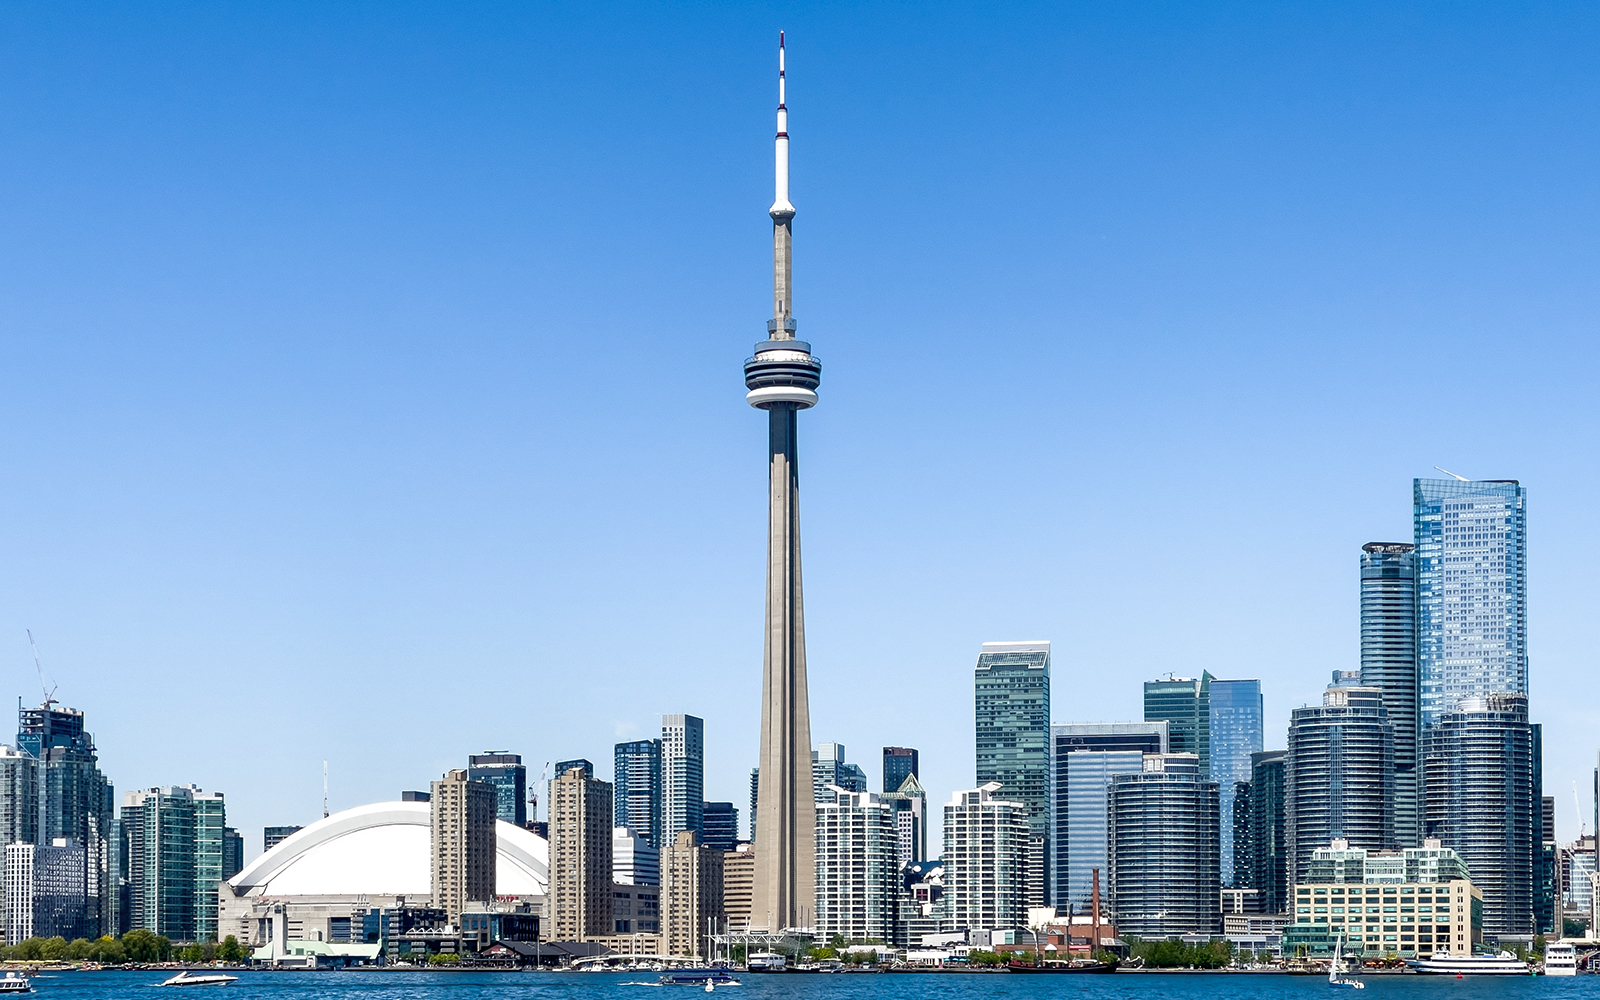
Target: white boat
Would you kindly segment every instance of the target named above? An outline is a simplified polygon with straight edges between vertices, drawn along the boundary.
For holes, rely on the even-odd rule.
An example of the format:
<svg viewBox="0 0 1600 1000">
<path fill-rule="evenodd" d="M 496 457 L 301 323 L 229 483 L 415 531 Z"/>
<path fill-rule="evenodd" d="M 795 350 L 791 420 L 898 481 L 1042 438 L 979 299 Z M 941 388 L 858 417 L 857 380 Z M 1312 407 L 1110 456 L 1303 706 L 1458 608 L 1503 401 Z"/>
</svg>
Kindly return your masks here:
<svg viewBox="0 0 1600 1000">
<path fill-rule="evenodd" d="M 237 981 L 239 977 L 223 974 L 213 974 L 191 975 L 188 970 L 185 970 L 158 985 L 166 987 L 179 986 L 224 986 Z"/>
<path fill-rule="evenodd" d="M 1343 970 L 1342 953 L 1342 938 L 1336 940 L 1335 951 L 1329 969 L 1328 982 L 1330 986 L 1341 988 L 1364 989 L 1366 985 L 1359 980 L 1350 978 L 1341 974 Z"/>
<path fill-rule="evenodd" d="M 0 994 L 7 993 L 33 993 L 33 988 L 28 978 L 13 971 L 5 973 L 4 977 L 0 979 Z"/>
<path fill-rule="evenodd" d="M 1431 959 L 1413 960 L 1408 963 L 1415 971 L 1422 974 L 1445 975 L 1529 975 L 1531 970 L 1528 963 L 1518 960 L 1510 952 L 1502 951 L 1495 955 L 1463 955 L 1436 953 Z"/>
<path fill-rule="evenodd" d="M 1544 959 L 1544 976 L 1575 976 L 1577 972 L 1577 950 L 1574 943 L 1564 940 L 1547 943 Z"/>
<path fill-rule="evenodd" d="M 758 952 L 748 956 L 747 963 L 747 969 L 751 972 L 784 972 L 786 967 L 786 956 L 780 953 Z"/>
</svg>

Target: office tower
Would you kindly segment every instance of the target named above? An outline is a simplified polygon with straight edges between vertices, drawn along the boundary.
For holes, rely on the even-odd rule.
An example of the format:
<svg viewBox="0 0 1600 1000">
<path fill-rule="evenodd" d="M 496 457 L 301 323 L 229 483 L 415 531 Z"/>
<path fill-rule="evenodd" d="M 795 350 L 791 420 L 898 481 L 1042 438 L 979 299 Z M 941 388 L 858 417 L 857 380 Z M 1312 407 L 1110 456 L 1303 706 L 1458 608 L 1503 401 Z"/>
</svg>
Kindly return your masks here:
<svg viewBox="0 0 1600 1000">
<path fill-rule="evenodd" d="M 1114 775 L 1108 795 L 1109 895 L 1117 932 L 1149 937 L 1221 931 L 1218 785 L 1202 775 L 1197 754 L 1147 754 L 1140 773 Z"/>
<path fill-rule="evenodd" d="M 989 782 L 975 789 L 956 792 L 944 809 L 944 888 L 952 926 L 956 929 L 1014 930 L 1024 928 L 1027 912 L 1024 868 L 1034 839 L 1028 820 L 1029 810 L 1025 803 L 997 797 L 1003 786 L 998 782 Z"/>
<path fill-rule="evenodd" d="M 838 934 L 851 941 L 862 940 L 889 941 L 893 935 L 900 866 L 896 862 L 898 847 L 893 807 L 868 791 L 838 793 L 831 799 L 817 803 L 816 856 L 816 930 L 820 940 L 830 940 Z"/>
<path fill-rule="evenodd" d="M 883 747 L 882 752 L 882 773 L 883 779 L 882 792 L 887 793 L 898 792 L 907 777 L 915 775 L 920 779 L 919 754 L 915 748 L 897 747 Z"/>
<path fill-rule="evenodd" d="M 595 771 L 593 763 L 586 759 L 581 758 L 555 762 L 552 773 L 559 777 L 574 768 L 580 769 L 586 778 L 594 778 Z"/>
<path fill-rule="evenodd" d="M 614 748 L 615 808 L 614 825 L 627 827 L 659 849 L 661 842 L 662 796 L 661 740 L 652 739 L 617 743 Z"/>
<path fill-rule="evenodd" d="M 1088 912 L 1095 867 L 1106 873 L 1109 863 L 1107 836 L 1107 795 L 1112 777 L 1119 773 L 1140 773 L 1145 753 L 1165 753 L 1170 725 L 1165 721 L 1134 723 L 1075 723 L 1050 726 L 1054 772 L 1053 837 L 1055 886 L 1052 898 L 1057 908 L 1077 913 Z"/>
<path fill-rule="evenodd" d="M 1542 835 L 1540 726 L 1528 723 L 1527 700 L 1524 695 L 1504 694 L 1460 700 L 1424 731 L 1422 745 L 1425 833 L 1461 854 L 1483 896 L 1483 930 L 1494 935 L 1525 935 L 1535 933 L 1535 866 Z"/>
<path fill-rule="evenodd" d="M 1050 645 L 1049 641 L 984 643 L 975 670 L 976 774 L 978 785 L 1000 782 L 1005 800 L 1021 802 L 1027 809 L 1031 840 L 1026 853 L 1022 907 L 1043 906 L 1048 900 L 1050 885 L 1050 690 L 1049 679 Z"/>
<path fill-rule="evenodd" d="M 1313 850 L 1306 875 L 1293 887 L 1294 921 L 1283 930 L 1284 954 L 1329 955 L 1341 941 L 1344 953 L 1374 957 L 1386 955 L 1409 959 L 1431 957 L 1435 952 L 1469 954 L 1481 939 L 1481 891 L 1473 884 L 1460 856 L 1431 838 L 1420 846 L 1398 851 L 1370 852 L 1338 839 Z"/>
<path fill-rule="evenodd" d="M 1169 723 L 1169 753 L 1192 753 L 1198 755 L 1202 774 L 1210 774 L 1210 688 L 1213 678 L 1207 671 L 1198 679 L 1172 676 L 1144 683 L 1144 717 L 1147 722 L 1165 721 Z"/>
<path fill-rule="evenodd" d="M 497 791 L 492 785 L 468 779 L 466 769 L 452 769 L 430 786 L 430 866 L 432 906 L 445 912 L 448 920 L 455 924 L 468 904 L 494 901 L 497 870 L 497 843 L 495 826 L 498 812 Z M 607 825 L 609 847 L 609 821 Z"/>
<path fill-rule="evenodd" d="M 673 843 L 678 833 L 688 829 L 702 834 L 704 744 L 703 721 L 696 716 L 680 715 L 662 715 L 661 746 L 662 796 L 661 835 L 664 843 Z"/>
<path fill-rule="evenodd" d="M 125 794 L 120 816 L 124 837 L 125 876 L 129 881 L 129 927 L 142 928 L 175 941 L 196 941 L 196 858 L 194 788 L 178 786 L 164 786 Z M 211 886 L 212 900 L 216 899 L 216 885 Z"/>
<path fill-rule="evenodd" d="M 1286 751 L 1276 750 L 1252 754 L 1252 776 L 1250 784 L 1250 823 L 1251 875 L 1249 887 L 1257 889 L 1260 913 L 1279 914 L 1288 912 L 1288 851 L 1286 839 Z"/>
<path fill-rule="evenodd" d="M 702 809 L 703 843 L 705 847 L 724 852 L 732 851 L 739 841 L 738 830 L 738 809 L 730 802 L 705 802 Z"/>
<path fill-rule="evenodd" d="M 730 932 L 737 933 L 746 931 L 752 924 L 752 908 L 755 876 L 755 857 L 752 844 L 741 844 L 736 850 L 724 854 L 724 899 L 725 925 Z"/>
<path fill-rule="evenodd" d="M 804 636 L 798 500 L 797 412 L 815 404 L 821 369 L 807 342 L 797 340 L 791 293 L 793 205 L 788 200 L 788 142 L 782 36 L 780 32 L 779 93 L 775 147 L 776 198 L 769 212 L 773 223 L 774 271 L 774 318 L 768 322 L 768 336 L 744 364 L 748 403 L 769 413 L 769 486 L 765 641 L 759 766 L 766 773 L 758 803 L 763 822 L 755 830 L 758 873 L 753 910 L 770 931 L 803 925 L 814 904 L 814 804 L 810 768 L 810 736 Z"/>
<path fill-rule="evenodd" d="M 896 834 L 896 858 L 897 870 L 909 864 L 926 860 L 927 850 L 927 816 L 926 793 L 916 774 L 912 773 L 903 780 L 898 791 L 885 794 L 880 798 L 893 809 Z"/>
<path fill-rule="evenodd" d="M 711 958 L 711 935 L 720 932 L 724 923 L 723 896 L 723 871 L 724 853 L 700 845 L 695 830 L 682 830 L 677 835 L 664 857 L 661 913 L 666 955 L 699 958 Z"/>
<path fill-rule="evenodd" d="M 98 768 L 98 755 L 91 734 L 86 731 L 83 712 L 47 701 L 37 708 L 20 710 L 17 749 L 45 763 L 38 843 L 47 844 L 64 837 L 84 847 L 88 859 L 89 925 L 104 930 L 116 919 L 113 909 L 112 835 L 116 811 L 113 784 Z"/>
<path fill-rule="evenodd" d="M 614 827 L 612 839 L 612 877 L 614 883 L 659 885 L 661 880 L 660 852 L 643 837 L 625 827 Z"/>
<path fill-rule="evenodd" d="M 611 893 L 613 864 L 612 845 L 613 790 L 611 784 L 595 780 L 579 765 L 561 773 L 550 783 L 549 806 L 550 940 L 575 941 L 611 933 L 613 926 Z"/>
<path fill-rule="evenodd" d="M 88 916 L 88 858 L 85 848 L 67 838 L 55 838 L 50 846 L 15 843 L 5 846 L 6 941 L 14 945 L 31 937 L 49 938 L 58 936 L 70 941 L 87 937 L 93 933 Z"/>
<path fill-rule="evenodd" d="M 836 786 L 845 790 L 854 792 L 867 790 L 868 784 L 865 772 L 858 766 L 845 761 L 845 745 L 838 743 L 823 743 L 811 753 L 814 798 L 819 802 L 831 799 L 830 786 Z"/>
<path fill-rule="evenodd" d="M 502 751 L 489 751 L 468 756 L 467 780 L 485 783 L 495 789 L 497 819 L 525 828 L 527 820 L 527 784 L 526 769 L 520 755 Z"/>
<path fill-rule="evenodd" d="M 1416 480 L 1414 484 L 1414 522 L 1416 549 L 1418 662 L 1421 728 L 1431 726 L 1464 699 L 1528 693 L 1526 642 L 1526 491 L 1515 481 Z M 1486 906 L 1493 893 L 1485 887 Z M 1474 880 L 1483 885 L 1475 868 Z"/>
<path fill-rule="evenodd" d="M 1263 750 L 1264 703 L 1258 679 L 1244 680 L 1212 680 L 1209 686 L 1209 777 L 1219 784 L 1220 796 L 1222 881 L 1225 886 L 1236 887 L 1234 866 L 1233 801 L 1235 786 L 1240 782 L 1249 782 L 1251 775 L 1251 755 Z"/>
<path fill-rule="evenodd" d="M 230 879 L 243 869 L 245 852 L 243 836 L 234 828 L 226 827 L 223 834 L 223 866 L 222 877 L 224 881 Z"/>
<path fill-rule="evenodd" d="M 1330 687 L 1324 694 L 1322 706 L 1292 710 L 1285 761 L 1285 823 L 1290 879 L 1303 877 L 1313 849 L 1334 839 L 1344 839 L 1360 849 L 1379 850 L 1395 848 L 1393 819 L 1394 778 L 1392 729 L 1378 689 L 1363 687 Z"/>
<path fill-rule="evenodd" d="M 195 939 L 201 941 L 218 939 L 218 888 L 224 877 L 225 859 L 225 802 L 222 792 L 207 792 L 191 786 L 195 860 Z"/>
<path fill-rule="evenodd" d="M 304 827 L 298 826 L 270 826 L 263 828 L 263 852 L 273 849 L 278 844 Z"/>
<path fill-rule="evenodd" d="M 1404 543 L 1372 542 L 1363 546 L 1360 564 L 1360 598 L 1361 686 L 1379 688 L 1394 734 L 1395 782 L 1395 840 L 1402 845 L 1413 845 L 1421 839 L 1418 796 L 1417 753 L 1419 735 L 1416 604 L 1416 546 Z"/>
</svg>

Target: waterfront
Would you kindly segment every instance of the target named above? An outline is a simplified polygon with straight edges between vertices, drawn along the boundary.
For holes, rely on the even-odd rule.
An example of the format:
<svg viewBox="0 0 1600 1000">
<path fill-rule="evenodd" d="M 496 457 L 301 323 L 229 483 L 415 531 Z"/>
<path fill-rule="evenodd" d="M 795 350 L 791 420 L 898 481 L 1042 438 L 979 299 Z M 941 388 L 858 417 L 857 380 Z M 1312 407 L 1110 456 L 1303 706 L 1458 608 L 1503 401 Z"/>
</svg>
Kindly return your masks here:
<svg viewBox="0 0 1600 1000">
<path fill-rule="evenodd" d="M 1070 996 L 1094 999 L 1131 996 L 1204 1000 L 1279 1000 L 1283 998 L 1327 997 L 1330 991 L 1322 977 L 1236 974 L 1118 974 L 1111 976 L 1038 977 L 1003 974 L 939 974 L 745 975 L 742 986 L 717 990 L 748 1000 L 807 1000 L 820 997 L 889 1000 L 977 996 L 999 1000 Z M 688 987 L 656 987 L 654 973 L 381 972 L 363 971 L 310 973 L 245 971 L 237 984 L 222 988 L 224 997 L 254 996 L 276 1000 L 331 998 L 346 1000 L 414 1000 L 425 997 L 508 1000 L 557 998 L 624 997 L 660 989 L 686 997 L 702 992 Z M 1483 1000 L 1490 998 L 1600 998 L 1600 976 L 1453 979 L 1442 977 L 1368 975 L 1364 1000 L 1407 997 Z M 159 969 L 134 972 L 63 972 L 43 975 L 36 980 L 40 1000 L 100 1000 L 144 993 L 171 974 Z"/>
</svg>

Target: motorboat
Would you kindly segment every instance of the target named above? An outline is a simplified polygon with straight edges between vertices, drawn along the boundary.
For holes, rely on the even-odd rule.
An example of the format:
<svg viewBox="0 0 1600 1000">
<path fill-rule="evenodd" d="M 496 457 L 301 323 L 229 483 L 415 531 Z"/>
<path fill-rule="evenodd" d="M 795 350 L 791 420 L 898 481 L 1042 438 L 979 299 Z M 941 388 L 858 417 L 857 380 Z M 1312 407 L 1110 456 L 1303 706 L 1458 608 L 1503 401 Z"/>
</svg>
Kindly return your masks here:
<svg viewBox="0 0 1600 1000">
<path fill-rule="evenodd" d="M 1575 976 L 1577 972 L 1577 949 L 1573 942 L 1564 940 L 1547 943 L 1544 958 L 1544 976 Z"/>
<path fill-rule="evenodd" d="M 711 992 L 717 987 L 742 985 L 727 969 L 714 968 L 712 969 L 685 969 L 672 971 L 660 977 L 659 984 L 664 986 L 671 985 L 700 986 Z"/>
<path fill-rule="evenodd" d="M 1331 987 L 1341 988 L 1364 989 L 1366 983 L 1343 974 L 1344 967 L 1342 959 L 1342 938 L 1336 940 L 1335 951 L 1329 967 L 1328 982 Z"/>
<path fill-rule="evenodd" d="M 4 973 L 4 978 L 0 978 L 0 993 L 30 993 L 34 991 L 29 978 L 13 971 Z"/>
<path fill-rule="evenodd" d="M 1407 963 L 1418 973 L 1436 975 L 1530 975 L 1530 966 L 1505 950 L 1495 955 L 1479 954 L 1475 955 L 1436 953 L 1429 959 L 1412 960 Z"/>
<path fill-rule="evenodd" d="M 780 953 L 764 952 L 758 952 L 748 956 L 746 965 L 749 972 L 786 972 L 787 961 L 786 956 Z"/>
<path fill-rule="evenodd" d="M 238 981 L 239 977 L 223 974 L 209 974 L 191 975 L 189 970 L 185 970 L 157 985 L 165 987 L 184 986 L 224 986 Z"/>
</svg>

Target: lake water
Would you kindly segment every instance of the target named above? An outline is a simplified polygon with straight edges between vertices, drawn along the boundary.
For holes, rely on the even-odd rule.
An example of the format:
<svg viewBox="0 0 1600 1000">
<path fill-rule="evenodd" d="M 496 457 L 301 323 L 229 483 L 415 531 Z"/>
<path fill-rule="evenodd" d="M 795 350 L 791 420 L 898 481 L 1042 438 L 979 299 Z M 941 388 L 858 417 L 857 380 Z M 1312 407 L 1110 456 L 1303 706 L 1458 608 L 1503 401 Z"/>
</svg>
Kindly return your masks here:
<svg viewBox="0 0 1600 1000">
<path fill-rule="evenodd" d="M 1191 1000 L 1351 1000 L 1353 991 L 1332 991 L 1322 977 L 1242 974 L 1117 974 L 1109 975 L 1055 976 L 932 974 L 744 975 L 742 986 L 717 989 L 725 1000 L 914 1000 L 967 997 L 999 1000 L 1064 997 L 1109 1000 L 1134 997 Z M 352 972 L 241 972 L 239 982 L 227 987 L 190 987 L 182 995 L 223 1000 L 333 1000 L 477 1000 L 586 1000 L 602 998 L 677 996 L 687 1000 L 704 992 L 693 988 L 630 984 L 655 982 L 656 974 L 544 973 Z M 1366 976 L 1367 988 L 1354 996 L 1355 1000 L 1518 1000 L 1600 1000 L 1600 976 L 1473 978 L 1407 976 Z M 38 1000 L 83 1000 L 170 995 L 151 993 L 170 971 L 60 973 L 35 979 Z"/>
</svg>

